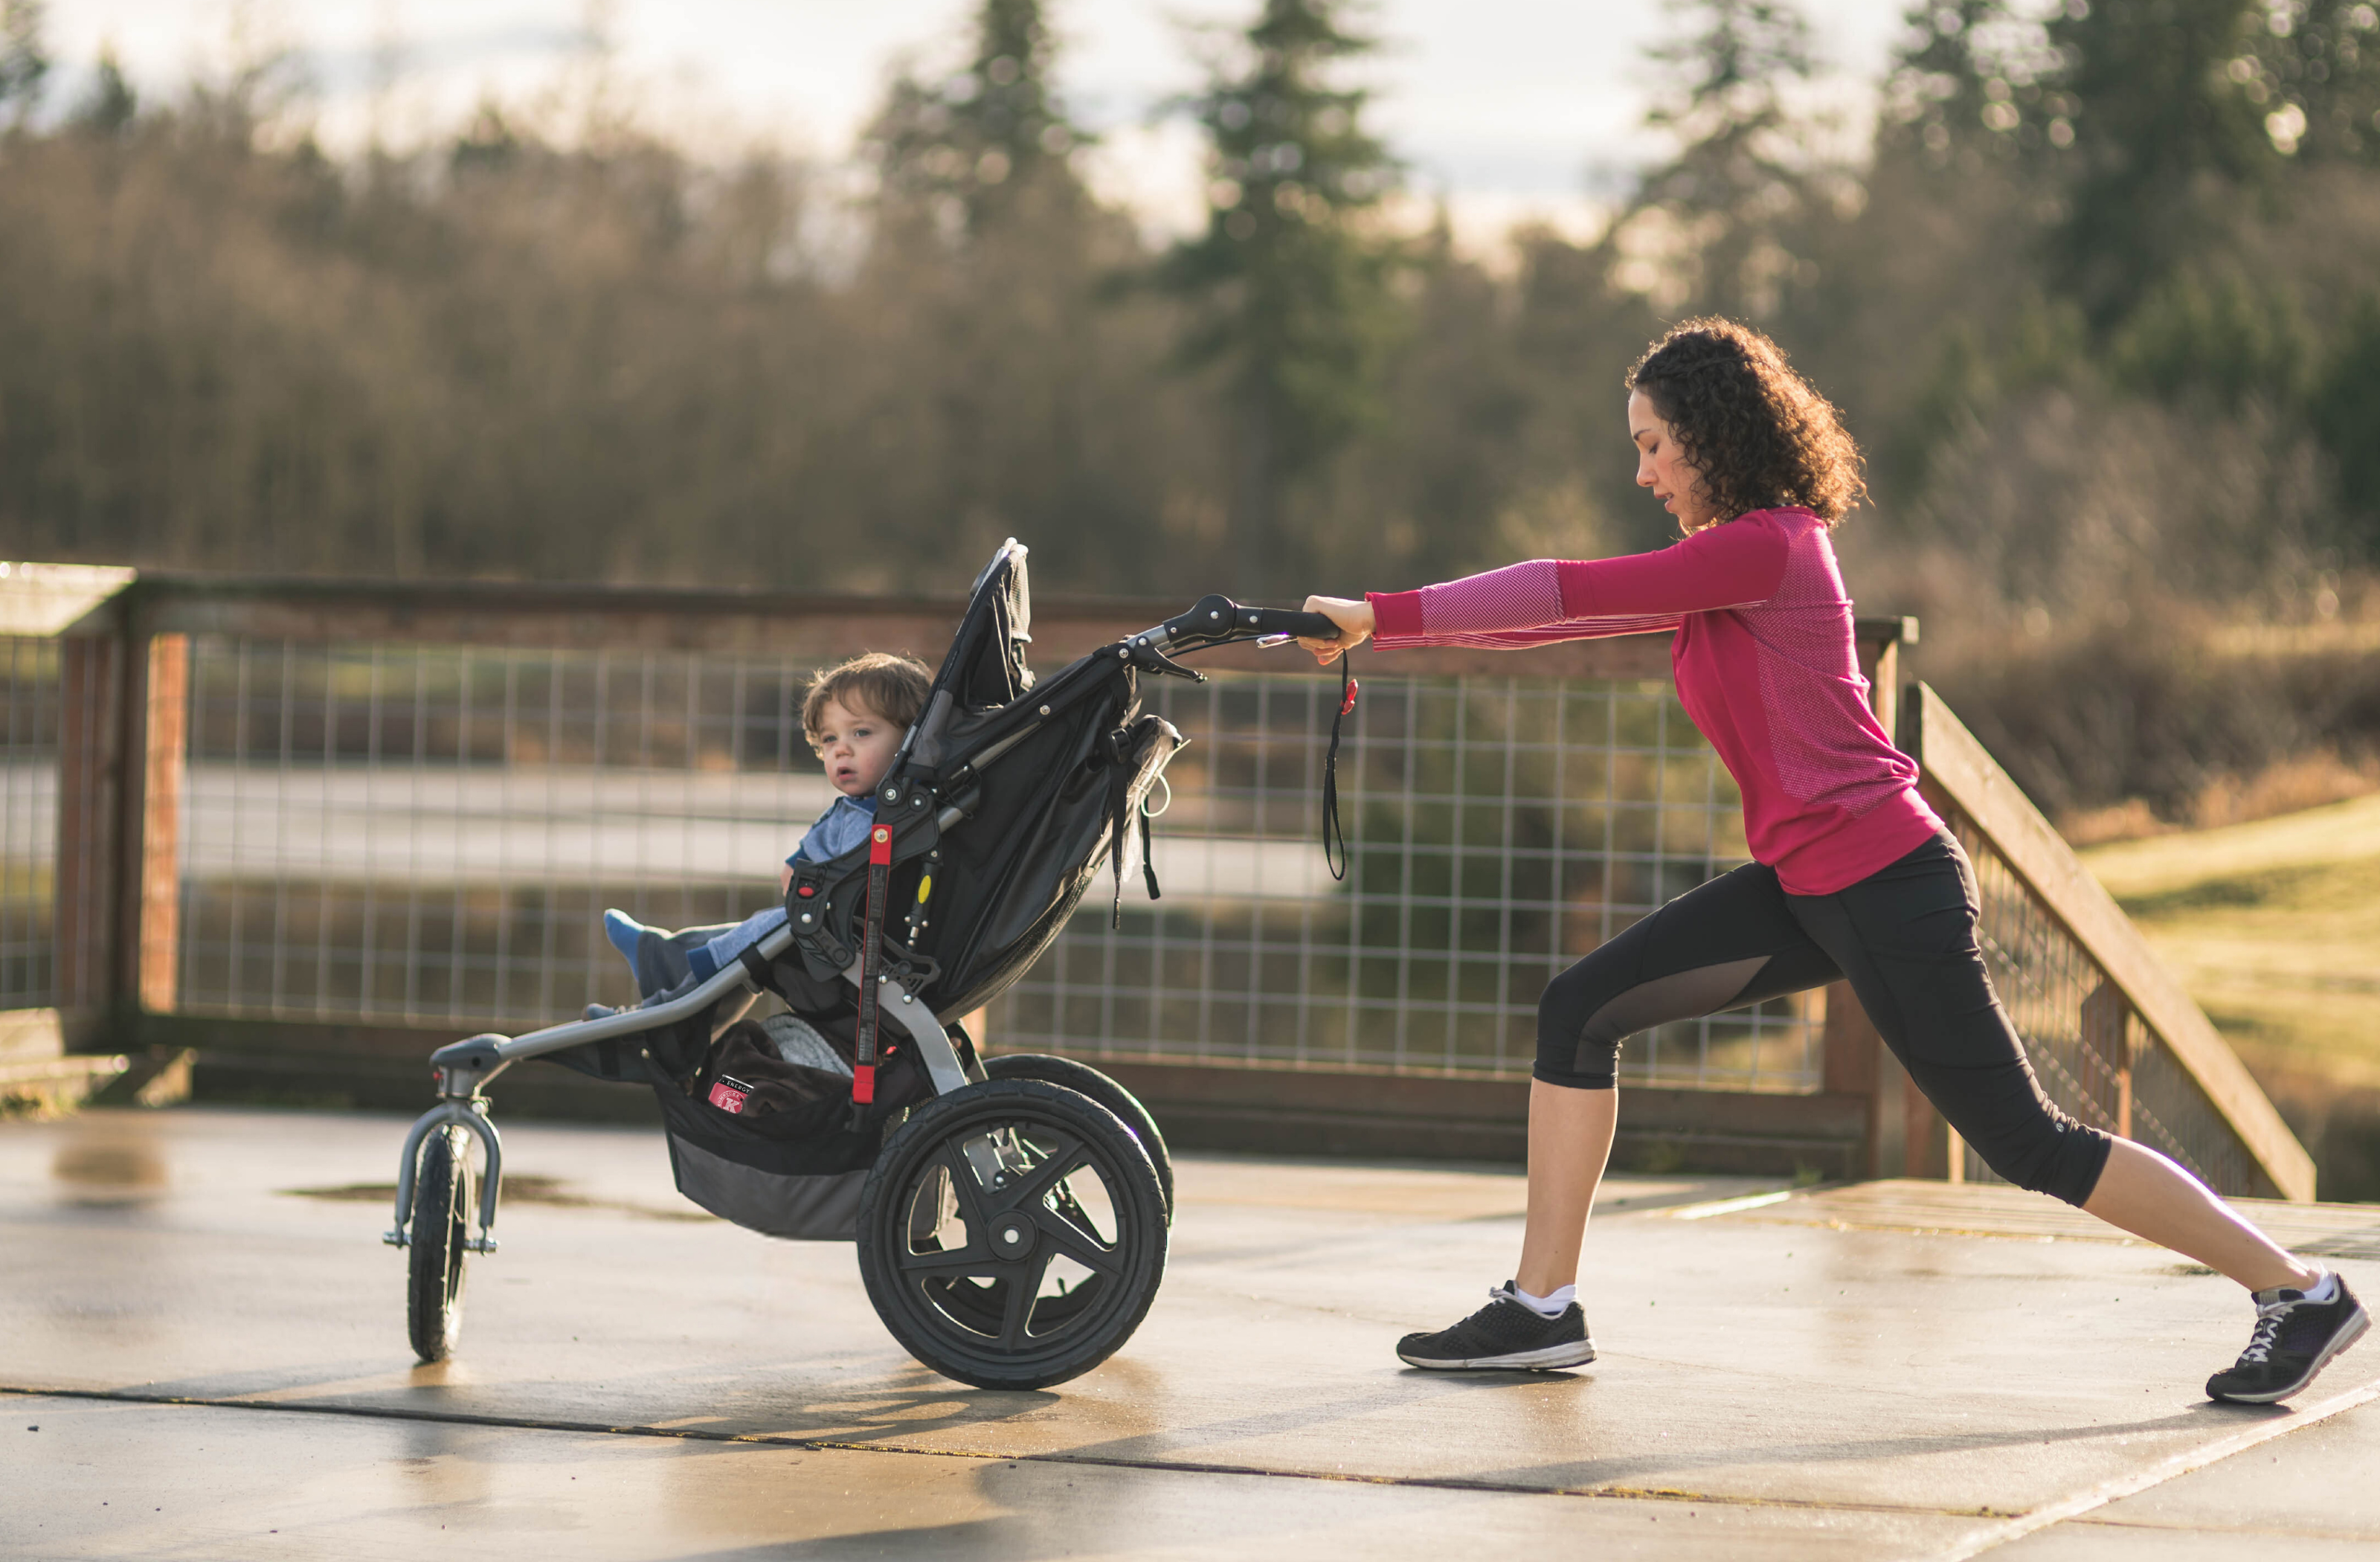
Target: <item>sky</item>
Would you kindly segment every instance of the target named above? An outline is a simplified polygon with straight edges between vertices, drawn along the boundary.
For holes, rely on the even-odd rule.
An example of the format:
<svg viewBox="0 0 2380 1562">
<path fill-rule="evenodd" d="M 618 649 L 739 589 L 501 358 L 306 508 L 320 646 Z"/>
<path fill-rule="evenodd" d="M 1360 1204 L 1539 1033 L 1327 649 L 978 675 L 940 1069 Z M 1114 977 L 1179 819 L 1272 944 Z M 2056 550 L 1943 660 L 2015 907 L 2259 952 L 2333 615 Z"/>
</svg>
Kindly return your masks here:
<svg viewBox="0 0 2380 1562">
<path fill-rule="evenodd" d="M 843 159 L 897 66 L 956 64 L 967 38 L 970 0 L 49 0 L 48 35 L 67 94 L 103 44 L 112 46 L 140 92 L 169 95 L 194 72 L 229 58 L 239 36 L 296 48 L 308 65 L 321 139 L 336 151 L 363 144 L 376 123 L 393 142 L 452 128 L 482 96 L 523 100 L 557 79 L 597 26 L 613 41 L 615 67 L 655 106 L 674 137 L 725 153 L 760 140 L 832 162 Z M 1660 151 L 1640 128 L 1648 91 L 1641 50 L 1666 29 L 1658 0 L 1373 0 L 1367 26 L 1385 44 L 1360 74 L 1378 93 L 1375 122 L 1408 164 L 1415 192 L 1449 203 L 1460 236 L 1483 241 L 1524 216 L 1587 231 L 1634 167 Z M 1196 218 L 1200 184 L 1196 140 L 1185 127 L 1153 123 L 1158 107 L 1198 79 L 1184 33 L 1199 24 L 1243 22 L 1256 0 L 1050 0 L 1050 14 L 1061 39 L 1059 85 L 1074 116 L 1104 135 L 1088 172 L 1101 193 L 1133 207 L 1154 230 L 1178 229 Z M 1904 0 L 1805 0 L 1829 60 L 1852 82 L 1874 79 L 1888 55 Z M 394 89 L 380 64 L 396 62 Z"/>
</svg>

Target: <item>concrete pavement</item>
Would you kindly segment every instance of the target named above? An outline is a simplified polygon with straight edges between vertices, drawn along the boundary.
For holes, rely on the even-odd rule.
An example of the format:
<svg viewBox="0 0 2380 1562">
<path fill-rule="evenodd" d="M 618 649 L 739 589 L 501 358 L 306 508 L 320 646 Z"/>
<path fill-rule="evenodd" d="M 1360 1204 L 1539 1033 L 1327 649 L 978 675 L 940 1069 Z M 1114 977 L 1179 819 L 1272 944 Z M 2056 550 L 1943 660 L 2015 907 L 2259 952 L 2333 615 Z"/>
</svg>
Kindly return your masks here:
<svg viewBox="0 0 2380 1562">
<path fill-rule="evenodd" d="M 2009 1190 L 1883 1185 L 1746 1204 L 1774 1186 L 1717 1179 L 1614 1179 L 1591 1237 L 1585 1294 L 1602 1358 L 1577 1373 L 1530 1376 L 1409 1373 L 1390 1353 L 1396 1334 L 1464 1313 L 1512 1267 L 1523 1186 L 1512 1173 L 1187 1157 L 1167 1283 L 1139 1336 L 1099 1372 L 1042 1394 L 989 1394 L 948 1383 L 910 1361 L 877 1324 L 845 1246 L 771 1242 L 710 1219 L 675 1198 L 656 1134 L 511 1123 L 502 1253 L 474 1262 L 461 1353 L 441 1368 L 415 1367 L 404 1342 L 401 1256 L 379 1244 L 401 1122 L 379 1117 L 182 1110 L 0 1125 L 1 1556 L 253 1557 L 540 1552 L 572 1556 L 1442 1555 L 1451 1546 L 1588 1544 L 1623 1555 L 1704 1556 L 2127 1556 L 2271 1544 L 2380 1552 L 2380 1510 L 2360 1475 L 2379 1450 L 2380 1343 L 2347 1355 L 2293 1410 L 2209 1406 L 2198 1385 L 2246 1341 L 2249 1310 L 2229 1285 Z M 2368 1295 L 2380 1289 L 2380 1207 L 2289 1212 L 2290 1240 L 2325 1246 Z"/>
</svg>

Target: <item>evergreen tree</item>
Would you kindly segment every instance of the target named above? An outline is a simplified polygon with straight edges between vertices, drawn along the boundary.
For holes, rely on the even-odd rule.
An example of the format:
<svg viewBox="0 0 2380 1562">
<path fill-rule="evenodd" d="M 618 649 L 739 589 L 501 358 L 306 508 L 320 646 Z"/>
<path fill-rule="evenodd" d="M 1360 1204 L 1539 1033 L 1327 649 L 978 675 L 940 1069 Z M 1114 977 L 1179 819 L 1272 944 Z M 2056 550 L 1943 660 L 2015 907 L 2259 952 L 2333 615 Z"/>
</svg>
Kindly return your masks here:
<svg viewBox="0 0 2380 1562">
<path fill-rule="evenodd" d="M 2056 233 L 2062 281 L 2106 332 L 2238 227 L 2239 202 L 2274 185 L 2292 158 L 2298 164 L 2380 161 L 2380 8 L 2359 0 L 2071 0 L 2043 22 L 2022 14 L 2006 0 L 1920 0 L 1908 16 L 1912 32 L 1888 84 L 1879 152 L 1921 150 L 1933 164 L 1972 177 L 1979 153 L 2013 164 L 2066 214 Z"/>
<path fill-rule="evenodd" d="M 1038 0 L 981 0 L 969 65 L 939 84 L 897 79 L 869 134 L 879 177 L 870 247 L 848 295 L 854 312 L 884 321 L 873 387 L 852 387 L 873 428 L 892 431 L 912 459 L 901 479 L 901 521 L 877 530 L 920 556 L 953 548 L 969 554 L 1013 534 L 1047 547 L 1051 579 L 1095 581 L 1111 591 L 1160 580 L 1165 533 L 1152 492 L 1179 492 L 1175 458 L 1151 455 L 1167 439 L 1192 449 L 1175 429 L 1139 438 L 1192 399 L 1188 390 L 1143 395 L 1167 352 L 1160 301 L 1111 285 L 1148 264 L 1135 226 L 1093 200 L 1073 169 L 1070 153 L 1089 140 L 1070 119 L 1051 85 L 1058 53 Z"/>
<path fill-rule="evenodd" d="M 1050 81 L 1054 48 L 1039 0 L 984 0 L 978 16 L 974 57 L 966 68 L 939 84 L 927 85 L 906 76 L 897 80 L 869 135 L 886 196 L 923 206 L 953 201 L 968 231 L 977 232 L 1019 204 L 1026 190 L 1067 197 L 1078 191 L 1068 158 L 1089 139 L 1064 113 Z"/>
<path fill-rule="evenodd" d="M 1362 121 L 1369 92 L 1336 81 L 1339 67 L 1372 51 L 1376 42 L 1346 26 L 1347 0 L 1265 0 L 1236 56 L 1217 63 L 1206 90 L 1188 104 L 1208 140 L 1208 219 L 1203 233 L 1176 246 L 1160 272 L 1164 286 L 1191 303 L 1195 320 L 1182 344 L 1184 365 L 1222 369 L 1232 404 L 1232 479 L 1229 509 L 1235 590 L 1251 595 L 1283 582 L 1301 561 L 1288 556 L 1279 513 L 1284 489 L 1342 445 L 1377 412 L 1383 360 L 1401 320 L 1391 284 L 1401 248 L 1380 230 L 1375 209 L 1399 179 L 1398 165 Z"/>
<path fill-rule="evenodd" d="M 2048 23 L 2048 36 L 2067 60 L 2058 86 L 2075 104 L 2067 218 L 2060 237 L 2066 281 L 2097 327 L 2107 328 L 2121 319 L 2155 286 L 2232 223 L 2241 193 L 2276 172 L 2278 156 L 2258 98 L 2270 90 L 2237 63 L 2248 57 L 2265 10 L 2258 0 L 2078 0 Z"/>
<path fill-rule="evenodd" d="M 2350 530 L 2364 560 L 2380 564 L 2380 442 L 2373 434 L 2380 425 L 2380 296 L 2367 294 L 2357 302 L 2333 343 L 2330 360 L 2312 404 L 2313 420 L 2338 463 L 2340 494 L 2348 516 Z"/>
<path fill-rule="evenodd" d="M 1648 213 L 1666 218 L 1664 246 L 1682 265 L 1689 297 L 1696 306 L 1732 317 L 1756 319 L 1773 315 L 1799 264 L 1797 232 L 1823 207 L 1823 171 L 1791 95 L 1819 74 L 1810 24 L 1791 0 L 1670 0 L 1682 35 L 1650 51 L 1653 61 L 1677 73 L 1672 91 L 1648 112 L 1646 124 L 1681 143 L 1675 157 L 1645 177 L 1624 224 L 1642 234 Z"/>
<path fill-rule="evenodd" d="M 21 124 L 38 104 L 42 83 L 51 66 L 42 39 L 45 0 L 0 0 L 0 113 L 11 114 Z"/>
<path fill-rule="evenodd" d="M 2380 8 L 2369 0 L 2287 0 L 2279 6 L 2252 7 L 2248 19 L 2249 50 L 2226 65 L 2226 75 L 2238 83 L 2252 107 L 2264 111 L 2265 130 L 2279 150 L 2302 163 L 2380 162 Z"/>
<path fill-rule="evenodd" d="M 1878 137 L 1880 153 L 1919 154 L 1927 165 L 1972 176 L 1977 157 L 1990 157 L 2004 165 L 2023 155 L 2062 151 L 2072 143 L 2074 104 L 2056 84 L 2066 61 L 2037 18 L 2017 14 L 2008 0 L 1918 0 L 1906 16 L 1907 33 L 1887 78 Z"/>
<path fill-rule="evenodd" d="M 73 124 L 86 131 L 109 138 L 119 134 L 134 122 L 139 111 L 138 98 L 122 70 L 112 45 L 102 46 L 91 86 L 73 113 Z"/>
</svg>

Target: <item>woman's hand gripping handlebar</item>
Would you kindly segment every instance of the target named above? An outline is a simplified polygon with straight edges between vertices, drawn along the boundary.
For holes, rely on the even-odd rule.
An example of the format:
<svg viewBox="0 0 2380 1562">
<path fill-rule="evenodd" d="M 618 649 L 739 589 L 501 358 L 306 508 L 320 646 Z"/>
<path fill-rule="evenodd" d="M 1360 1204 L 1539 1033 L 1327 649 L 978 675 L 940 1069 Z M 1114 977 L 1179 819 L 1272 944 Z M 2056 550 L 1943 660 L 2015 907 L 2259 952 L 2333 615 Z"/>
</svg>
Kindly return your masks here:
<svg viewBox="0 0 2380 1562">
<path fill-rule="evenodd" d="M 1319 665 L 1328 665 L 1372 636 L 1376 626 L 1374 610 L 1367 600 L 1312 595 L 1305 600 L 1304 613 L 1296 616 L 1309 620 L 1315 628 L 1327 628 L 1328 632 L 1313 633 L 1303 628 L 1292 631 L 1301 647 L 1314 655 Z"/>
</svg>

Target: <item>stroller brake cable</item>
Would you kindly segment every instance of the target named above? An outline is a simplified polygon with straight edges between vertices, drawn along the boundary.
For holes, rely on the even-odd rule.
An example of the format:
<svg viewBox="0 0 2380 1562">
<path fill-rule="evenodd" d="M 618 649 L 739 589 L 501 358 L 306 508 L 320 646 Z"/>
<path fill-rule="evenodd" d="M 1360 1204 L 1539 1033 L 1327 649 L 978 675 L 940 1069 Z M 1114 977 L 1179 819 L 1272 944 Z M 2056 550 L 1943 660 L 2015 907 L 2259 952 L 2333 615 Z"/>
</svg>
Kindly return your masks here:
<svg viewBox="0 0 2380 1562">
<path fill-rule="evenodd" d="M 1342 653 L 1339 659 L 1342 676 L 1342 700 L 1332 721 L 1330 743 L 1326 758 L 1323 783 L 1322 844 L 1328 867 L 1335 880 L 1344 881 L 1351 864 L 1340 812 L 1336 771 L 1343 721 L 1355 706 L 1360 687 L 1352 673 L 1352 649 Z"/>
</svg>

